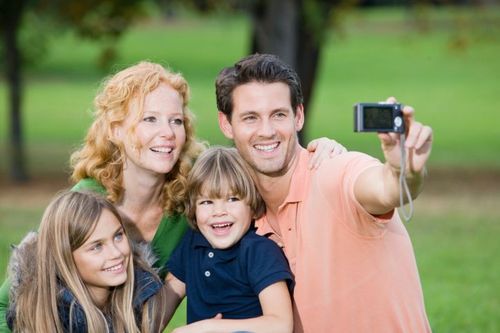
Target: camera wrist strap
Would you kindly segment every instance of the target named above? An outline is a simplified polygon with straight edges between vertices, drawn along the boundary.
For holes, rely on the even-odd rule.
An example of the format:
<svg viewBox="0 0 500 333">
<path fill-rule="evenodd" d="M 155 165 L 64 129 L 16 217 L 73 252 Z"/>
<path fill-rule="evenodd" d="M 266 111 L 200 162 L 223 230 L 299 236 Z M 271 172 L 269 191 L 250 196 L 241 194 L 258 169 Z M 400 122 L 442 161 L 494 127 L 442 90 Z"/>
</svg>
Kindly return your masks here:
<svg viewBox="0 0 500 333">
<path fill-rule="evenodd" d="M 401 152 L 400 171 L 399 181 L 400 191 L 400 211 L 405 221 L 408 222 L 412 217 L 414 209 L 413 202 L 409 189 L 406 179 L 406 160 L 405 137 L 405 133 L 400 134 L 400 146 Z M 404 206 L 404 196 L 405 194 L 408 200 L 409 210 L 407 211 Z"/>
</svg>

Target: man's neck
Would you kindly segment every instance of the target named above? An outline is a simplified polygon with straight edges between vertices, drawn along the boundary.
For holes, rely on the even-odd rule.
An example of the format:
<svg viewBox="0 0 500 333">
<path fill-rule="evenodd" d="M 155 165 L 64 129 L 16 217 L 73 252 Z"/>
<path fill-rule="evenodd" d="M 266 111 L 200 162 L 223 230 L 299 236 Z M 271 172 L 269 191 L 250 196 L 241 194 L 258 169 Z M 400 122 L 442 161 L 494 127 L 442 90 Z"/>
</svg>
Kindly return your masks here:
<svg viewBox="0 0 500 333">
<path fill-rule="evenodd" d="M 267 210 L 272 216 L 276 216 L 280 206 L 285 200 L 289 192 L 293 173 L 297 167 L 300 155 L 300 150 L 301 148 L 298 144 L 288 168 L 284 174 L 276 175 L 268 175 L 259 173 L 255 173 L 255 181 L 260 194 L 265 202 Z"/>
</svg>

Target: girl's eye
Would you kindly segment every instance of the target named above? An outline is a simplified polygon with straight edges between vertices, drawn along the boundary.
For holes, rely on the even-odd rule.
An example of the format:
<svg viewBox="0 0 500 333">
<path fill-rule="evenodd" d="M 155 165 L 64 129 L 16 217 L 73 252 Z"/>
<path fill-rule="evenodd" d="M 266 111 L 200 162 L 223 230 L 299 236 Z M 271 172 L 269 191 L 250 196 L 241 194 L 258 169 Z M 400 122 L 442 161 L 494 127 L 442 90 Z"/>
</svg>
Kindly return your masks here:
<svg viewBox="0 0 500 333">
<path fill-rule="evenodd" d="M 97 252 L 101 250 L 102 249 L 102 245 L 101 243 L 98 243 L 94 244 L 94 245 L 90 247 L 90 251 Z"/>
<path fill-rule="evenodd" d="M 116 233 L 114 237 L 115 241 L 121 241 L 125 236 L 123 231 L 120 231 Z"/>
<path fill-rule="evenodd" d="M 184 124 L 184 120 L 181 118 L 176 118 L 171 120 L 170 119 L 170 123 L 174 125 L 178 125 L 179 126 Z"/>
<path fill-rule="evenodd" d="M 144 117 L 143 120 L 143 121 L 148 122 L 154 122 L 156 121 L 156 117 L 152 116 L 146 116 L 148 117 Z"/>
<path fill-rule="evenodd" d="M 239 197 L 235 196 L 232 196 L 228 198 L 228 201 L 231 202 L 235 202 L 240 201 Z"/>
</svg>

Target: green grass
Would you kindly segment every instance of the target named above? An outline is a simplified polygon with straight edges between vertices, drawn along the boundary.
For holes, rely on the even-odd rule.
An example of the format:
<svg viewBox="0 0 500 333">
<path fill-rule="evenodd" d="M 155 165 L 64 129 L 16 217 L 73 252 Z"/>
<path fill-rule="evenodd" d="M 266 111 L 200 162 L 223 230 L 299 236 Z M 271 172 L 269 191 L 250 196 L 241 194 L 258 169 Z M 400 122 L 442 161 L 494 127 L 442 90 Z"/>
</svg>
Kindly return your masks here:
<svg viewBox="0 0 500 333">
<path fill-rule="evenodd" d="M 431 215 L 425 213 L 425 207 L 421 207 L 417 212 L 416 218 L 409 223 L 408 227 L 414 246 L 424 293 L 426 309 L 434 332 L 465 332 L 469 333 L 496 332 L 500 331 L 500 322 L 498 315 L 500 308 L 500 283 L 498 279 L 500 275 L 500 266 L 497 259 L 500 248 L 497 235 L 500 231 L 498 220 L 500 216 L 490 217 L 488 212 L 474 216 L 454 213 Z"/>
<path fill-rule="evenodd" d="M 307 128 L 308 137 L 328 136 L 337 139 L 350 149 L 361 150 L 380 157 L 378 141 L 374 135 L 352 133 L 352 104 L 362 101 L 378 101 L 394 94 L 401 102 L 415 106 L 417 118 L 433 127 L 435 135 L 431 167 L 489 169 L 500 169 L 500 109 L 498 76 L 500 65 L 500 10 L 457 10 L 449 9 L 426 11 L 424 18 L 429 30 L 419 30 L 408 22 L 416 17 L 411 12 L 402 10 L 374 10 L 340 14 L 342 29 L 329 32 L 323 54 L 314 97 L 308 111 Z M 498 207 L 493 204 L 478 210 L 483 198 L 472 195 L 467 202 L 460 201 L 442 209 L 437 213 L 429 211 L 429 201 L 417 207 L 415 219 L 408 225 L 414 244 L 425 296 L 428 315 L 434 332 L 500 332 L 500 308 L 499 261 L 495 259 L 499 252 Z M 68 32 L 52 38 L 49 54 L 26 72 L 23 116 L 29 172 L 37 178 L 46 175 L 61 175 L 67 168 L 69 154 L 81 141 L 91 120 L 92 99 L 101 81 L 111 70 L 103 72 L 94 66 L 99 51 L 95 44 L 77 39 Z M 249 21 L 242 17 L 199 18 L 190 16 L 165 24 L 157 21 L 134 27 L 118 42 L 119 58 L 113 67 L 113 71 L 144 59 L 160 62 L 184 74 L 192 88 L 191 109 L 197 114 L 197 131 L 200 137 L 218 145 L 227 143 L 217 126 L 213 80 L 221 68 L 233 63 L 246 53 L 249 42 Z M 4 274 L 10 244 L 18 242 L 24 233 L 37 225 L 47 199 L 43 204 L 5 203 L 0 200 L 0 277 Z M 0 181 L 7 170 L 7 118 L 5 80 L 0 83 Z M 453 190 L 443 187 L 437 199 L 453 194 Z M 0 182 L 0 199 L 7 196 Z M 181 324 L 182 312 L 176 319 Z"/>
</svg>

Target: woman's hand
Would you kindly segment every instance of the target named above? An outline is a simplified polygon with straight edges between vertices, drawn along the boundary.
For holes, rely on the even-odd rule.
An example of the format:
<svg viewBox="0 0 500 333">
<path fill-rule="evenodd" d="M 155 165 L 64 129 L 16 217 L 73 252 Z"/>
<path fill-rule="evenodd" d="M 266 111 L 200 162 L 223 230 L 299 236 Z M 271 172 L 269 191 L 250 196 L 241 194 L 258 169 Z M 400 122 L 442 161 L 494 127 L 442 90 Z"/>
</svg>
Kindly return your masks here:
<svg viewBox="0 0 500 333">
<path fill-rule="evenodd" d="M 321 164 L 323 160 L 334 157 L 335 156 L 347 152 L 346 148 L 334 140 L 324 137 L 315 139 L 308 144 L 307 150 L 314 153 L 309 163 L 309 169 L 317 169 Z"/>
</svg>

